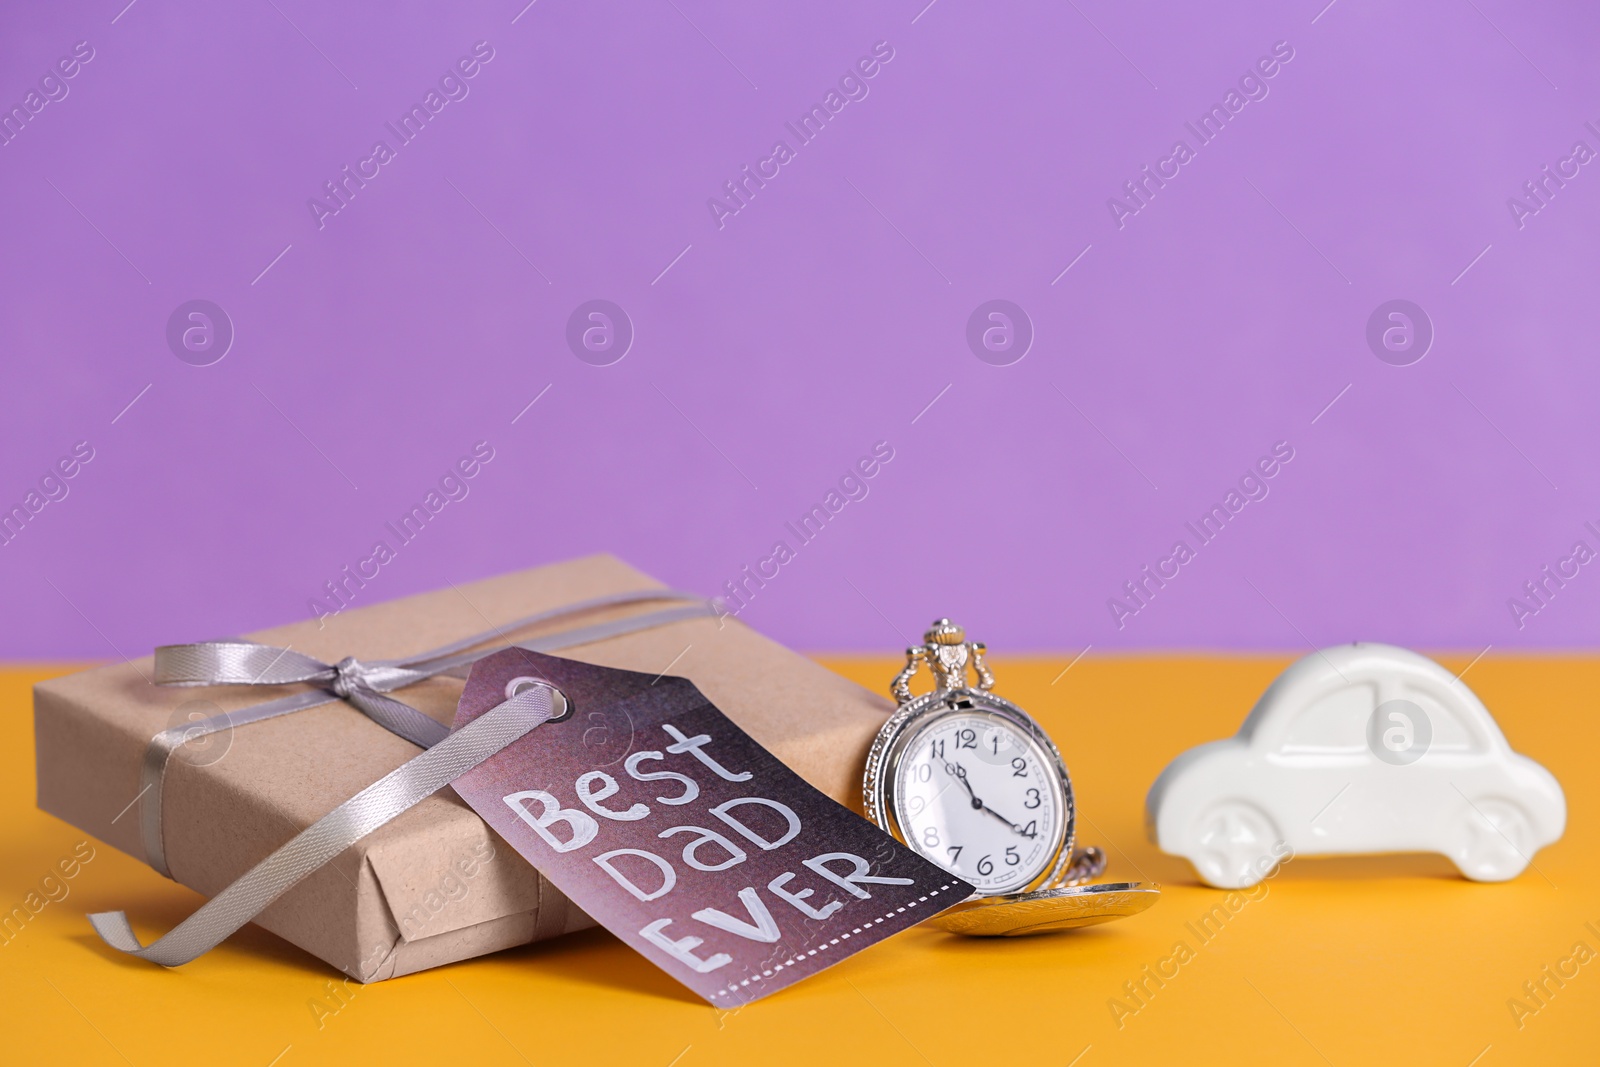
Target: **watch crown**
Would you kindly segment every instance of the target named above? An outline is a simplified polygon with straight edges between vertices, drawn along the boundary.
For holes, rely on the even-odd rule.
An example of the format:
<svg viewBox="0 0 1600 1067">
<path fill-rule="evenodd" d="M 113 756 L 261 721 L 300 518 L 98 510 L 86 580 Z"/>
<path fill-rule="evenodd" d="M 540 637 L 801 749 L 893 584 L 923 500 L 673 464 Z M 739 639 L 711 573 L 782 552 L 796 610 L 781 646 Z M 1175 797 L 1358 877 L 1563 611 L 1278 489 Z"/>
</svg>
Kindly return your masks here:
<svg viewBox="0 0 1600 1067">
<path fill-rule="evenodd" d="M 965 642 L 965 633 L 963 628 L 954 624 L 947 618 L 942 618 L 935 621 L 925 635 L 925 640 L 939 645 L 957 645 Z"/>
</svg>

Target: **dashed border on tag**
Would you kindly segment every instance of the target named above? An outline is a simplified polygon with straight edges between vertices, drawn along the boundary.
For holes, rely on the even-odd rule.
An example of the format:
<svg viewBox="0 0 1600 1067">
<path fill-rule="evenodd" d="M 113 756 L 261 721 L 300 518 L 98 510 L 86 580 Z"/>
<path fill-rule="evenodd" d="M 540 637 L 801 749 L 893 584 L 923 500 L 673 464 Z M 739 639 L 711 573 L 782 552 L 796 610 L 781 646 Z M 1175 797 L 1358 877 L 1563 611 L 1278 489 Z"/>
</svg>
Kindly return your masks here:
<svg viewBox="0 0 1600 1067">
<path fill-rule="evenodd" d="M 725 997 L 753 983 L 776 976 L 779 971 L 804 959 L 808 959 L 849 938 L 929 900 L 934 897 L 963 883 L 953 881 L 875 919 L 865 922 L 853 929 L 818 945 L 808 951 L 799 953 L 757 975 L 753 975 L 710 995 L 712 1002 Z"/>
</svg>

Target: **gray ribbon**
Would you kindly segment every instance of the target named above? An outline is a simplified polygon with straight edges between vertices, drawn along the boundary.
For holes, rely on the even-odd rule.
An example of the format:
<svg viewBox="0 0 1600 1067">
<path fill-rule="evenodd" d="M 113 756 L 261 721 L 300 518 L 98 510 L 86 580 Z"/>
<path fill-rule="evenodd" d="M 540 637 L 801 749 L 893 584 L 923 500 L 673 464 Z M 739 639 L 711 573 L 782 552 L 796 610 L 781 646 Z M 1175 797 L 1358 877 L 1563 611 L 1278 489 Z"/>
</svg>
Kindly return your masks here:
<svg viewBox="0 0 1600 1067">
<path fill-rule="evenodd" d="M 90 923 L 109 946 L 169 968 L 186 963 L 219 944 L 300 881 L 363 838 L 565 709 L 565 696 L 549 686 L 534 686 L 503 702 L 347 800 L 266 857 L 169 932 L 147 947 L 140 943 L 122 911 L 89 914 Z"/>
<path fill-rule="evenodd" d="M 434 719 L 385 693 L 432 677 L 447 675 L 462 677 L 474 662 L 512 646 L 547 653 L 688 619 L 718 614 L 715 604 L 692 594 L 673 590 L 648 590 L 601 597 L 530 615 L 411 657 L 365 663 L 348 657 L 333 666 L 293 650 L 243 641 L 217 641 L 158 647 L 155 652 L 155 683 L 174 686 L 310 684 L 318 688 L 165 730 L 148 743 L 141 768 L 141 831 L 147 863 L 162 875 L 172 877 L 163 845 L 163 787 L 167 768 L 175 751 L 193 739 L 343 699 L 386 729 L 425 749 L 442 742 L 450 731 Z M 505 635 L 544 622 L 605 608 L 657 601 L 678 602 L 678 606 L 626 618 L 571 629 L 513 645 Z M 507 642 L 482 650 L 468 651 L 498 637 Z"/>
<path fill-rule="evenodd" d="M 154 659 L 154 683 L 163 685 L 192 686 L 227 684 L 264 685 L 310 683 L 355 706 L 381 726 L 425 749 L 441 741 L 449 730 L 430 717 L 401 702 L 383 695 L 385 691 L 412 684 L 431 676 L 429 671 L 405 667 L 395 660 L 365 664 L 350 656 L 331 666 L 297 651 L 248 642 L 218 642 L 157 647 Z"/>
</svg>

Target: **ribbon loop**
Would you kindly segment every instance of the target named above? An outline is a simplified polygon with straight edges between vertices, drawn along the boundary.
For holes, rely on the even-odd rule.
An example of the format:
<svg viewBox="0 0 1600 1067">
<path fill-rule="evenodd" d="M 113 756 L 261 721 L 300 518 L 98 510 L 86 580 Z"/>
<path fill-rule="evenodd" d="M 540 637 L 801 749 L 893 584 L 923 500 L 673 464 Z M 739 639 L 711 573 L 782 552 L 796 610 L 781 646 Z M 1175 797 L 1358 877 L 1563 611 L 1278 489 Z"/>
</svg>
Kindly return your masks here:
<svg viewBox="0 0 1600 1067">
<path fill-rule="evenodd" d="M 332 681 L 336 673 L 334 668 L 314 658 L 292 650 L 244 641 L 213 641 L 182 645 L 159 646 L 154 652 L 154 680 L 156 684 L 175 686 L 198 686 L 222 684 L 240 684 L 269 686 L 307 682 L 322 684 Z"/>
</svg>

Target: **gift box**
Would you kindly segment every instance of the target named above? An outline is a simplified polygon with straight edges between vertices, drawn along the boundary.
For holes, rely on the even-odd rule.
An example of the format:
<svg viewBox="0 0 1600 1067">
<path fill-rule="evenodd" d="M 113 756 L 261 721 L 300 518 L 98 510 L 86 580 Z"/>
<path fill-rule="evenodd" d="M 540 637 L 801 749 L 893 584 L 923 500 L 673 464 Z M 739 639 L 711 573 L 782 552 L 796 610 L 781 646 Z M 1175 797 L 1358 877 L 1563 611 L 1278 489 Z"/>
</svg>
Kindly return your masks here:
<svg viewBox="0 0 1600 1067">
<path fill-rule="evenodd" d="M 42 682 L 34 688 L 38 806 L 211 897 L 283 843 L 348 798 L 418 754 L 419 749 L 340 699 L 200 737 L 174 750 L 152 796 L 149 755 L 152 738 L 197 719 L 249 709 L 314 687 L 246 685 L 176 687 L 153 684 L 154 662 L 148 657 Z M 487 631 L 481 650 L 520 644 L 602 666 L 687 677 L 740 727 L 819 790 L 859 811 L 864 756 L 892 704 L 758 634 L 724 612 L 665 610 L 644 600 L 583 608 L 521 630 L 504 629 L 524 617 L 623 594 L 665 591 L 660 583 L 609 555 L 597 555 L 299 622 L 251 635 L 249 639 L 335 664 L 412 657 Z M 593 922 L 501 840 L 450 789 L 443 789 L 360 841 L 267 907 L 254 921 L 356 979 L 376 981 L 589 927 Z M 465 669 L 398 687 L 390 694 L 442 724 L 452 722 Z M 629 723 L 604 708 L 579 708 L 588 723 L 585 740 L 620 764 L 632 745 Z"/>
</svg>

